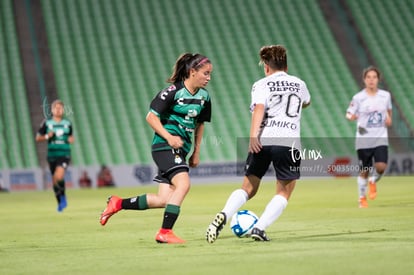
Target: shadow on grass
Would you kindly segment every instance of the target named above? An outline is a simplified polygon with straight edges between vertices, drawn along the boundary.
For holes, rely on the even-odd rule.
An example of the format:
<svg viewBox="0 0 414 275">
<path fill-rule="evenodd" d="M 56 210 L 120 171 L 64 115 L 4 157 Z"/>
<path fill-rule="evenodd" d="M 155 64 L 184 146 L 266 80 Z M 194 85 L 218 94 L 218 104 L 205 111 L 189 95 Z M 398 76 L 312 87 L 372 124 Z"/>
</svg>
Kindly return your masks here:
<svg viewBox="0 0 414 275">
<path fill-rule="evenodd" d="M 386 229 L 374 229 L 374 230 L 354 231 L 339 232 L 335 233 L 319 234 L 310 235 L 302 236 L 304 235 L 298 236 L 291 236 L 283 238 L 283 239 L 288 240 L 302 240 L 322 238 L 327 238 L 340 236 L 344 236 L 359 235 L 377 233 L 389 231 Z M 274 238 L 277 239 L 281 239 L 279 238 Z"/>
</svg>

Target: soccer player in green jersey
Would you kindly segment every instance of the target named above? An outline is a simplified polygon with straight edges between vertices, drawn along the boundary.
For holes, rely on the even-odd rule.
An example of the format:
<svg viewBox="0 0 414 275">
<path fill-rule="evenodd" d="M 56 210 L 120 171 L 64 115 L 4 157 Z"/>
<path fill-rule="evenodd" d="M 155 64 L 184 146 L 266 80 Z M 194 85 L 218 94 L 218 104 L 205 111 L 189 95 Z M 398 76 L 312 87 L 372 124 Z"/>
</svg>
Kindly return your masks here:
<svg viewBox="0 0 414 275">
<path fill-rule="evenodd" d="M 204 122 L 209 122 L 211 118 L 211 103 L 209 94 L 205 88 L 210 80 L 213 67 L 210 60 L 206 57 L 200 54 L 185 53 L 178 58 L 174 67 L 172 76 L 168 80 L 170 86 L 160 91 L 152 101 L 146 120 L 155 132 L 152 144 L 152 156 L 159 170 L 158 174 L 153 180 L 159 183 L 158 194 L 147 194 L 123 199 L 114 195 L 108 199 L 108 203 L 100 218 L 101 225 L 105 225 L 111 216 L 121 210 L 143 210 L 151 208 L 165 208 L 162 225 L 155 238 L 158 243 L 184 243 L 185 241 L 175 235 L 172 229 L 179 215 L 181 205 L 190 188 L 189 167 L 196 167 L 199 163 L 200 146 L 204 129 Z M 187 164 L 186 159 L 191 150 L 194 135 L 194 148 Z"/>
<path fill-rule="evenodd" d="M 48 143 L 47 158 L 52 176 L 53 188 L 58 204 L 57 210 L 60 212 L 67 207 L 67 202 L 65 192 L 65 182 L 64 178 L 66 169 L 70 163 L 71 153 L 70 144 L 74 142 L 72 123 L 68 119 L 64 118 L 64 103 L 60 100 L 56 100 L 51 104 L 52 119 L 45 119 L 41 124 L 36 136 L 36 141 L 39 142 L 45 141 Z"/>
</svg>

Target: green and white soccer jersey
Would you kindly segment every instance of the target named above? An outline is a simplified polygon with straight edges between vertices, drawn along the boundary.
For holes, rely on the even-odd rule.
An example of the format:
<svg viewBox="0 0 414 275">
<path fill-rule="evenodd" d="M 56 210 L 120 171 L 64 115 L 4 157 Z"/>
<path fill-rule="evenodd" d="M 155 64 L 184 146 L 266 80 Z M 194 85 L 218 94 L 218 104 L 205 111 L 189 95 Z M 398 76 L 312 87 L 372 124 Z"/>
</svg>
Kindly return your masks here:
<svg viewBox="0 0 414 275">
<path fill-rule="evenodd" d="M 70 158 L 71 152 L 70 145 L 68 139 L 73 134 L 73 130 L 72 125 L 70 121 L 66 119 L 62 119 L 61 121 L 57 122 L 52 119 L 50 119 L 42 122 L 40 129 L 38 131 L 38 135 L 45 135 L 49 133 L 49 132 L 53 132 L 54 134 L 48 141 L 48 152 L 47 157 L 50 162 L 60 157 L 65 157 Z"/>
<path fill-rule="evenodd" d="M 183 149 L 187 154 L 191 149 L 192 139 L 197 123 L 210 122 L 211 118 L 211 103 L 209 93 L 204 89 L 200 89 L 193 95 L 186 89 L 183 83 L 176 83 L 161 91 L 160 91 L 152 101 L 150 105 L 150 111 L 160 117 L 161 122 L 167 131 L 173 135 L 181 137 L 184 143 Z M 172 149 L 164 138 L 155 133 L 152 145 L 152 150 L 155 151 Z"/>
</svg>

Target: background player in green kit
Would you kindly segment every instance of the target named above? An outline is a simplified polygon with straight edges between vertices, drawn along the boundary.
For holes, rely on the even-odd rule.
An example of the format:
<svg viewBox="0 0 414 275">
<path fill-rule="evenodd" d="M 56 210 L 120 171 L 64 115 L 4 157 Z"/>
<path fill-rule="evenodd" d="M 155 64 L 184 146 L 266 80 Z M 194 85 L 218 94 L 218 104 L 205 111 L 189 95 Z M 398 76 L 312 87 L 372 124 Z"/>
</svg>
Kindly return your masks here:
<svg viewBox="0 0 414 275">
<path fill-rule="evenodd" d="M 53 188 L 58 204 L 57 210 L 60 212 L 67 206 L 67 202 L 65 192 L 65 180 L 64 182 L 65 171 L 70 162 L 71 154 L 70 144 L 74 142 L 73 131 L 72 125 L 70 121 L 64 118 L 64 104 L 61 100 L 56 100 L 51 104 L 52 119 L 44 119 L 36 136 L 36 141 L 39 142 L 44 141 L 48 142 L 47 158 L 52 176 Z"/>
<path fill-rule="evenodd" d="M 211 104 L 209 95 L 205 88 L 210 80 L 213 67 L 209 59 L 200 54 L 185 53 L 178 58 L 175 64 L 172 75 L 168 80 L 171 85 L 158 93 L 151 103 L 146 120 L 155 132 L 152 144 L 152 156 L 159 170 L 158 174 L 154 179 L 159 185 L 158 194 L 145 194 L 135 197 L 123 199 L 114 195 L 108 199 L 108 203 L 100 218 L 101 225 L 105 225 L 110 217 L 121 209 L 144 210 L 151 208 L 165 208 L 162 225 L 155 238 L 158 243 L 184 243 L 185 241 L 175 235 L 172 229 L 179 215 L 181 205 L 190 188 L 189 167 L 196 167 L 199 163 L 200 146 L 204 129 L 204 122 L 209 122 L 211 118 Z M 194 149 L 186 164 L 186 158 L 191 149 L 194 134 Z"/>
</svg>

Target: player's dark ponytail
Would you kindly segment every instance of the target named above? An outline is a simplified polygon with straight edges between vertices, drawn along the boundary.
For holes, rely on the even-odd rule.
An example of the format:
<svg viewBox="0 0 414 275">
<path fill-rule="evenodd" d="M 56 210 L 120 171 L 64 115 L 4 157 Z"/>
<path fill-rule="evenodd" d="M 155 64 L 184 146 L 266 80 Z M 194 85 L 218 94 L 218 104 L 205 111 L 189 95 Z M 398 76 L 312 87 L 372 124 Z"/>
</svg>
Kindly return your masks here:
<svg viewBox="0 0 414 275">
<path fill-rule="evenodd" d="M 197 69 L 201 67 L 203 65 L 207 63 L 210 63 L 210 60 L 206 57 L 200 54 L 184 53 L 177 60 L 173 68 L 173 72 L 171 76 L 167 80 L 167 82 L 171 83 L 175 83 L 181 81 L 183 81 L 189 77 L 189 73 L 191 68 Z"/>
</svg>

